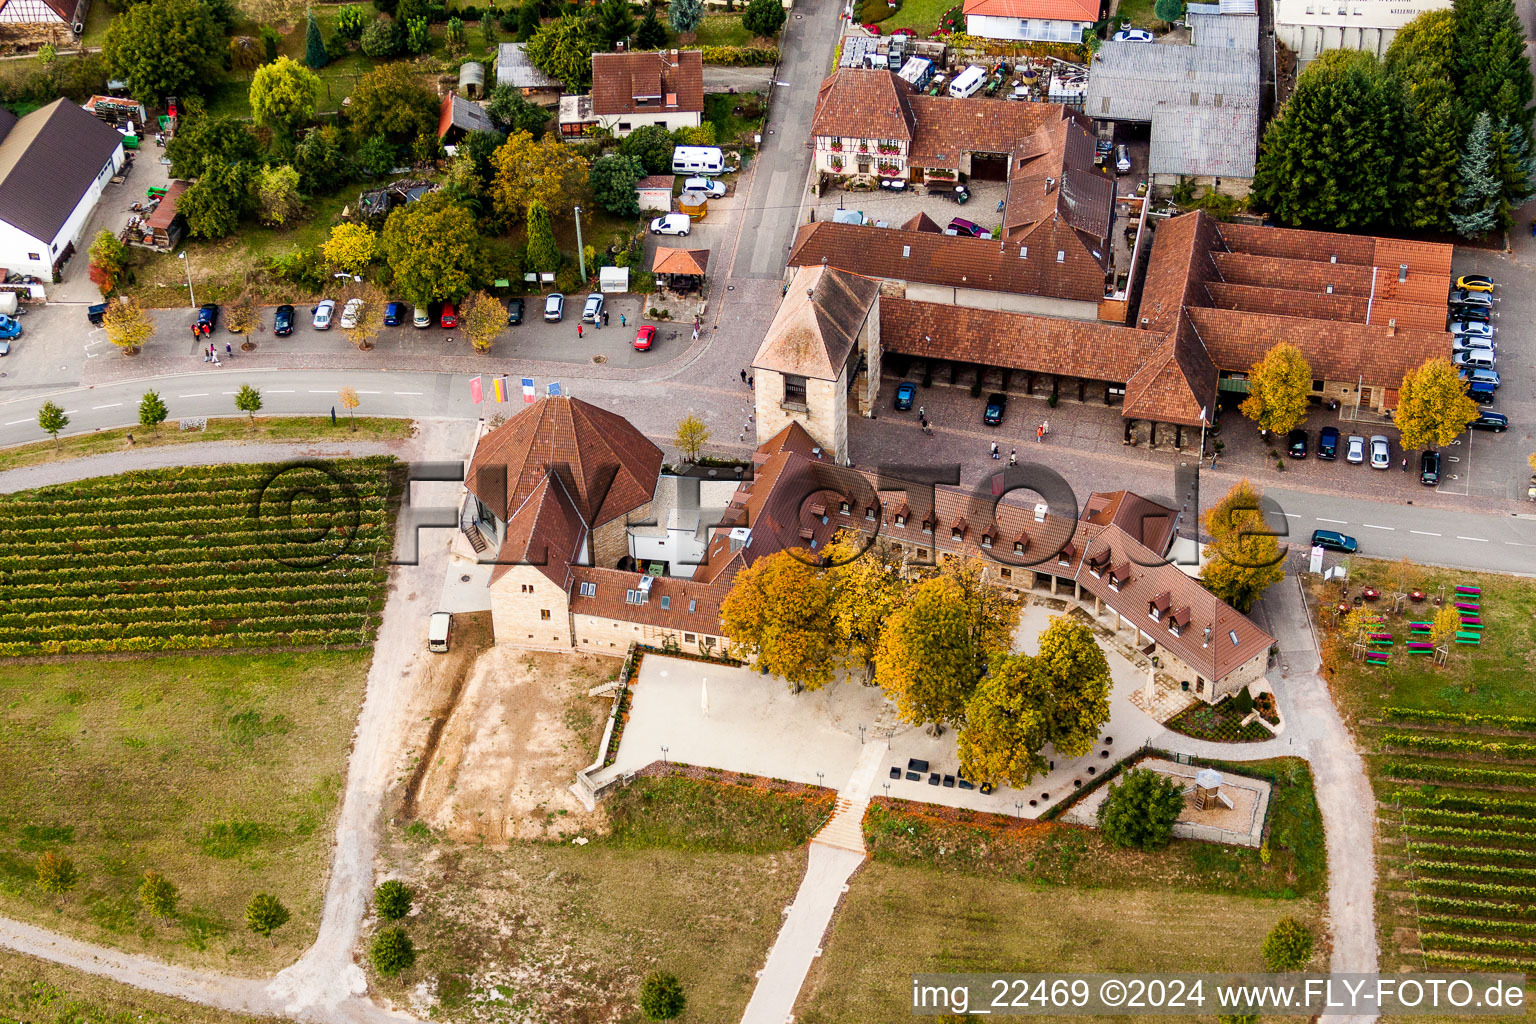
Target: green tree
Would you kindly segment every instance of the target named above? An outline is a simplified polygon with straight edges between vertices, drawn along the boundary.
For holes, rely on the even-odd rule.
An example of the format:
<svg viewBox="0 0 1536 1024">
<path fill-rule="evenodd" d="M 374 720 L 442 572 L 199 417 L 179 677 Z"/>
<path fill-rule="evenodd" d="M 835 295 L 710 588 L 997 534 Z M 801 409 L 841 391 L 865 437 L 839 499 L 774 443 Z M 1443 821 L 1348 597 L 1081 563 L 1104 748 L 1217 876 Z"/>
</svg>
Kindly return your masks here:
<svg viewBox="0 0 1536 1024">
<path fill-rule="evenodd" d="M 246 921 L 250 930 L 264 937 L 271 939 L 274 932 L 290 920 L 290 913 L 277 897 L 266 893 L 257 893 L 250 901 L 246 909 Z"/>
<path fill-rule="evenodd" d="M 642 982 L 639 991 L 639 1008 L 646 1019 L 653 1021 L 669 1021 L 681 1016 L 686 1007 L 686 998 L 680 980 L 671 972 L 653 971 Z"/>
<path fill-rule="evenodd" d="M 601 48 L 593 42 L 590 24 L 584 19 L 567 13 L 555 21 L 542 26 L 526 44 L 526 52 L 530 62 L 548 75 L 562 82 L 569 92 L 580 92 L 590 84 L 591 70 L 591 53 Z"/>
<path fill-rule="evenodd" d="M 80 874 L 70 858 L 53 851 L 48 851 L 39 856 L 35 864 L 35 872 L 39 886 L 49 895 L 63 896 L 79 882 Z"/>
<path fill-rule="evenodd" d="M 249 385 L 242 385 L 234 397 L 234 403 L 237 410 L 247 412 L 251 423 L 254 424 L 254 413 L 261 410 L 263 403 L 260 391 L 256 388 Z"/>
<path fill-rule="evenodd" d="M 209 161 L 196 181 L 181 196 L 178 203 L 178 212 L 185 216 L 189 233 L 195 238 L 218 239 L 233 234 L 249 203 L 252 169 L 245 163 L 221 164 Z"/>
<path fill-rule="evenodd" d="M 1488 113 L 1497 122 L 1512 121 L 1528 131 L 1532 123 L 1529 109 L 1533 98 L 1533 85 L 1529 64 L 1525 53 L 1524 32 L 1512 0 L 1454 0 L 1452 5 L 1451 76 L 1460 98 L 1468 110 Z"/>
<path fill-rule="evenodd" d="M 141 426 L 158 433 L 158 427 L 168 416 L 167 406 L 156 391 L 151 390 L 142 395 L 138 410 L 138 421 Z"/>
<path fill-rule="evenodd" d="M 1183 16 L 1184 10 L 1183 0 L 1156 0 L 1154 7 L 1154 16 L 1160 21 L 1170 24 L 1178 20 Z"/>
<path fill-rule="evenodd" d="M 587 162 L 576 148 L 551 135 L 537 141 L 527 132 L 514 132 L 491 158 L 494 169 L 490 190 L 496 212 L 505 222 L 512 223 L 534 202 L 538 202 L 554 214 L 567 215 L 586 193 L 588 182 Z"/>
<path fill-rule="evenodd" d="M 1305 420 L 1313 379 L 1312 371 L 1299 349 L 1290 343 L 1282 341 L 1276 343 L 1249 372 L 1249 397 L 1240 404 L 1240 411 L 1264 430 L 1284 434 Z"/>
<path fill-rule="evenodd" d="M 1311 958 L 1314 940 L 1310 929 L 1293 917 L 1287 916 L 1280 919 L 1263 941 L 1262 952 L 1267 970 L 1271 972 L 1284 972 L 1298 970 L 1305 966 Z"/>
<path fill-rule="evenodd" d="M 491 16 L 493 12 L 488 9 L 482 17 L 480 24 L 482 44 L 494 57 L 499 41 L 495 18 Z"/>
<path fill-rule="evenodd" d="M 376 970 L 383 976 L 392 977 L 411 967 L 415 961 L 415 947 L 403 928 L 393 927 L 382 930 L 375 935 L 370 945 L 370 960 Z"/>
<path fill-rule="evenodd" d="M 1039 637 L 1033 673 L 1037 686 L 1036 700 L 1046 722 L 1047 740 L 1060 755 L 1078 757 L 1090 752 L 1103 726 L 1109 719 L 1109 695 L 1112 685 L 1108 663 L 1089 625 L 1062 616 L 1054 617 Z"/>
<path fill-rule="evenodd" d="M 558 270 L 561 257 L 554 235 L 548 210 L 537 200 L 527 206 L 527 264 L 530 270 L 542 273 L 553 273 Z"/>
<path fill-rule="evenodd" d="M 179 899 L 179 889 L 172 883 L 156 871 L 147 871 L 141 882 L 138 891 L 140 902 L 146 912 L 156 917 L 167 919 L 174 917 Z"/>
<path fill-rule="evenodd" d="M 336 10 L 336 34 L 345 40 L 352 41 L 359 40 L 367 24 L 367 20 L 361 7 L 355 4 L 345 4 Z"/>
<path fill-rule="evenodd" d="M 1459 189 L 1462 135 L 1455 102 L 1447 96 L 1422 113 L 1416 124 L 1413 148 L 1406 164 L 1409 181 L 1408 204 L 1402 219 L 1407 226 L 1421 230 L 1448 231 L 1451 227 L 1451 214 Z"/>
<path fill-rule="evenodd" d="M 618 153 L 637 158 L 647 174 L 663 174 L 671 171 L 674 142 L 672 134 L 660 125 L 645 125 L 636 129 L 619 142 Z"/>
<path fill-rule="evenodd" d="M 102 229 L 93 239 L 89 252 L 89 278 L 98 288 L 104 298 L 114 292 L 130 258 L 128 247 L 110 230 Z"/>
<path fill-rule="evenodd" d="M 644 169 L 636 158 L 613 153 L 600 157 L 592 164 L 589 173 L 589 183 L 595 202 L 606 211 L 621 217 L 633 217 L 639 214 L 638 196 L 635 190 L 636 184 L 644 174 Z"/>
<path fill-rule="evenodd" d="M 166 97 L 200 93 L 206 85 L 218 79 L 225 48 L 221 29 L 211 8 L 201 0 L 151 0 L 130 6 L 110 21 L 103 49 L 111 75 L 126 82 L 133 98 L 156 106 Z"/>
<path fill-rule="evenodd" d="M 360 47 L 365 55 L 377 59 L 392 57 L 401 52 L 405 47 L 404 33 L 399 24 L 392 18 L 381 16 L 367 26 L 361 37 Z"/>
<path fill-rule="evenodd" d="M 309 132 L 295 149 L 293 166 L 299 174 L 300 189 L 303 193 L 310 194 L 331 189 L 350 178 L 345 156 L 336 140 L 336 129 L 330 125 Z"/>
<path fill-rule="evenodd" d="M 423 132 L 435 132 L 439 108 L 437 100 L 410 64 L 396 63 L 381 65 L 360 78 L 354 87 L 348 111 L 357 138 L 382 137 L 397 147 L 408 145 Z"/>
<path fill-rule="evenodd" d="M 307 13 L 307 21 L 305 43 L 305 63 L 311 70 L 318 70 L 324 67 L 330 61 L 313 9 L 309 9 Z"/>
<path fill-rule="evenodd" d="M 1492 120 L 1487 111 L 1480 111 L 1465 142 L 1458 173 L 1459 190 L 1450 215 L 1450 220 L 1455 230 L 1464 237 L 1475 238 L 1486 234 L 1499 224 L 1502 199 L 1502 185 L 1494 165 L 1495 158 Z"/>
<path fill-rule="evenodd" d="M 518 10 L 516 41 L 525 43 L 529 41 L 539 29 L 541 23 L 538 0 L 525 0 Z"/>
<path fill-rule="evenodd" d="M 388 921 L 403 919 L 409 912 L 413 902 L 414 894 L 411 888 L 399 880 L 388 880 L 375 888 L 375 907 L 381 918 Z"/>
<path fill-rule="evenodd" d="M 39 410 L 38 421 L 40 429 L 52 436 L 58 448 L 58 436 L 69 424 L 70 420 L 63 410 L 51 400 L 46 400 Z"/>
<path fill-rule="evenodd" d="M 755 36 L 765 38 L 775 38 L 786 22 L 786 13 L 780 0 L 751 0 L 742 16 L 742 26 Z"/>
<path fill-rule="evenodd" d="M 174 177 L 193 178 L 201 175 L 207 165 L 254 161 L 258 154 L 257 142 L 243 121 L 230 117 L 209 117 L 204 115 L 190 117 L 167 144 L 166 153 L 171 162 L 170 171 Z"/>
<path fill-rule="evenodd" d="M 417 16 L 405 20 L 405 51 L 416 55 L 425 52 L 430 45 L 429 21 L 425 16 Z"/>
<path fill-rule="evenodd" d="M 444 37 L 445 49 L 451 54 L 457 55 L 463 53 L 467 48 L 467 38 L 463 21 L 457 15 L 449 18 L 445 26 Z"/>
<path fill-rule="evenodd" d="M 393 285 L 406 300 L 416 305 L 426 305 L 435 300 L 456 299 L 469 292 L 481 275 L 482 257 L 480 236 L 477 223 L 469 212 L 439 191 L 389 213 L 380 241 L 380 251 L 393 274 Z"/>
<path fill-rule="evenodd" d="M 1282 223 L 1342 230 L 1390 222 L 1395 214 L 1404 184 L 1402 170 L 1406 155 L 1408 107 L 1399 78 L 1386 73 L 1373 55 L 1353 50 L 1332 50 L 1319 55 L 1298 78 L 1296 88 L 1264 135 L 1250 197 L 1255 207 L 1273 212 Z"/>
<path fill-rule="evenodd" d="M 635 30 L 635 21 L 628 0 L 602 0 L 598 6 L 595 33 L 611 48 L 616 44 L 629 38 Z"/>
<path fill-rule="evenodd" d="M 710 436 L 709 427 L 699 418 L 691 412 L 678 421 L 675 432 L 674 443 L 686 461 L 696 462 Z"/>
<path fill-rule="evenodd" d="M 1284 577 L 1283 555 L 1277 537 L 1264 516 L 1259 493 L 1246 478 L 1233 486 L 1225 497 L 1205 513 L 1203 524 L 1213 541 L 1204 548 L 1205 564 L 1201 570 L 1201 580 L 1212 593 L 1242 612 L 1247 613 L 1267 588 Z"/>
<path fill-rule="evenodd" d="M 1493 135 L 1494 151 L 1493 168 L 1500 185 L 1500 200 L 1497 207 L 1497 224 L 1505 231 L 1514 226 L 1516 211 L 1536 196 L 1533 178 L 1536 174 L 1536 154 L 1532 153 L 1530 128 L 1514 119 L 1507 119 Z"/>
<path fill-rule="evenodd" d="M 267 226 L 282 226 L 292 221 L 302 211 L 303 205 L 299 190 L 300 175 L 293 167 L 286 165 L 268 165 L 257 172 L 253 185 L 254 195 L 258 218 Z"/>
<path fill-rule="evenodd" d="M 735 646 L 755 653 L 759 668 L 784 678 L 796 689 L 819 690 L 833 679 L 836 652 L 831 633 L 833 591 L 829 574 L 814 565 L 815 556 L 805 549 L 783 550 L 757 560 L 738 573 L 720 609 L 721 629 Z"/>
<path fill-rule="evenodd" d="M 526 132 L 537 138 L 543 134 L 549 117 L 548 111 L 530 102 L 522 96 L 518 87 L 508 84 L 500 84 L 493 89 L 485 106 L 486 113 L 497 125 L 511 132 Z"/>
<path fill-rule="evenodd" d="M 702 0 L 671 0 L 668 7 L 668 17 L 673 30 L 682 34 L 692 33 L 696 29 L 704 14 Z"/>
<path fill-rule="evenodd" d="M 667 32 L 657 13 L 657 8 L 653 5 L 648 7 L 636 30 L 635 43 L 636 48 L 643 50 L 655 49 L 665 46 L 668 40 Z"/>
<path fill-rule="evenodd" d="M 243 71 L 253 71 L 263 64 L 264 53 L 260 42 L 254 37 L 242 35 L 233 37 L 228 41 L 227 50 L 231 68 Z"/>
<path fill-rule="evenodd" d="M 1448 445 L 1465 430 L 1468 424 L 1478 416 L 1478 405 L 1468 396 L 1455 368 L 1447 358 L 1437 357 L 1428 360 L 1404 376 L 1399 391 L 1399 403 L 1394 415 L 1394 421 L 1400 430 L 1402 446 L 1406 449 L 1426 449 Z"/>
<path fill-rule="evenodd" d="M 1168 777 L 1147 769 L 1130 769 L 1118 784 L 1113 784 L 1097 811 L 1097 820 L 1104 837 L 1115 845 L 1147 851 L 1164 848 L 1170 841 L 1173 827 L 1184 806 L 1184 796 L 1178 783 Z"/>
<path fill-rule="evenodd" d="M 896 703 L 901 718 L 912 724 L 930 724 L 936 728 L 962 720 L 966 703 L 980 682 L 992 657 L 1006 651 L 1017 612 L 984 578 L 980 563 L 955 561 L 946 564 L 941 573 L 916 585 L 886 623 L 875 657 L 877 683 Z"/>
</svg>

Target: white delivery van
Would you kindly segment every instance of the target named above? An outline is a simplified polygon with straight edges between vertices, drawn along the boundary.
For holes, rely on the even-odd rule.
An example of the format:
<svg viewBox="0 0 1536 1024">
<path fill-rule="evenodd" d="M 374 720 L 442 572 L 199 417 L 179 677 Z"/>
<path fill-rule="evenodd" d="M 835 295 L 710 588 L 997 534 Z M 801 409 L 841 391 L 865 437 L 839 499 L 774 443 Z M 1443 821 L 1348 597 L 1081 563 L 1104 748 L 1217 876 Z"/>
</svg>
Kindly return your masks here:
<svg viewBox="0 0 1536 1024">
<path fill-rule="evenodd" d="M 429 651 L 436 653 L 446 653 L 449 649 L 452 620 L 451 613 L 439 611 L 432 614 L 429 621 L 429 634 L 428 639 Z"/>
<path fill-rule="evenodd" d="M 981 90 L 987 78 L 987 72 L 985 68 L 973 64 L 953 80 L 949 86 L 949 95 L 954 98 L 968 98 Z"/>
<path fill-rule="evenodd" d="M 719 174 L 724 172 L 725 165 L 722 150 L 718 147 L 678 146 L 674 148 L 672 163 L 674 174 Z"/>
</svg>

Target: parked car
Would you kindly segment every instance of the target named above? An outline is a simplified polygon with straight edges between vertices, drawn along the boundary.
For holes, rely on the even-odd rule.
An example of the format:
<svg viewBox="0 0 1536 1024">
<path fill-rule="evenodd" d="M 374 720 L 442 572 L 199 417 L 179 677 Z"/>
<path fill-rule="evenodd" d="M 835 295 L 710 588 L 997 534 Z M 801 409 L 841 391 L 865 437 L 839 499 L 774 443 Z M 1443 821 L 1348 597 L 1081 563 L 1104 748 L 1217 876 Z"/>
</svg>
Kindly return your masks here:
<svg viewBox="0 0 1536 1024">
<path fill-rule="evenodd" d="M 1481 404 L 1492 404 L 1496 399 L 1498 385 L 1486 381 L 1472 380 L 1467 382 L 1467 394 L 1477 402 Z"/>
<path fill-rule="evenodd" d="M 1439 451 L 1427 450 L 1421 453 L 1420 466 L 1420 483 L 1429 486 L 1437 486 L 1440 478 L 1441 458 Z"/>
<path fill-rule="evenodd" d="M 1295 428 L 1288 433 L 1288 445 L 1287 450 L 1289 455 L 1294 458 L 1305 458 L 1308 453 L 1308 432 L 1301 428 Z"/>
<path fill-rule="evenodd" d="M 15 317 L 7 315 L 0 315 L 0 340 L 10 341 L 20 337 L 23 333 L 23 329 L 19 320 Z"/>
<path fill-rule="evenodd" d="M 1455 287 L 1460 290 L 1491 293 L 1494 289 L 1493 279 L 1486 275 L 1473 274 L 1460 276 L 1455 283 Z"/>
<path fill-rule="evenodd" d="M 1348 554 L 1354 554 L 1358 549 L 1358 544 L 1355 538 L 1337 531 L 1325 530 L 1315 530 L 1312 535 L 1312 545 Z"/>
<path fill-rule="evenodd" d="M 1460 290 L 1452 294 L 1452 301 L 1460 304 L 1480 306 L 1491 309 L 1493 305 L 1493 298 L 1488 293 Z"/>
<path fill-rule="evenodd" d="M 1493 412 L 1481 411 L 1477 417 L 1469 425 L 1470 429 L 1488 430 L 1496 432 L 1503 432 L 1508 429 L 1508 419 L 1506 415 Z"/>
<path fill-rule="evenodd" d="M 1331 461 L 1336 459 L 1340 434 L 1337 428 L 1330 426 L 1326 426 L 1320 430 L 1317 448 L 1317 457 L 1321 460 Z"/>
<path fill-rule="evenodd" d="M 360 298 L 353 298 L 348 300 L 343 308 L 340 320 L 340 328 L 345 329 L 356 328 L 364 307 L 364 300 Z"/>
<path fill-rule="evenodd" d="M 1362 464 L 1365 459 L 1365 437 L 1358 435 L 1350 435 L 1347 440 L 1346 461 L 1353 464 Z"/>
<path fill-rule="evenodd" d="M 311 311 L 313 315 L 312 326 L 315 330 L 329 330 L 332 324 L 332 320 L 335 308 L 335 300 L 325 299 L 319 302 Z"/>
<path fill-rule="evenodd" d="M 425 329 L 431 326 L 432 319 L 428 307 L 420 306 L 415 306 L 413 309 L 413 317 L 412 319 L 413 327 L 417 329 Z"/>
<path fill-rule="evenodd" d="M 978 237 L 989 237 L 991 232 L 975 223 L 965 219 L 956 217 L 950 221 L 944 232 L 946 235 L 955 236 Z"/>
<path fill-rule="evenodd" d="M 1459 367 L 1459 375 L 1461 380 L 1471 386 L 1487 387 L 1496 390 L 1501 386 L 1501 378 L 1495 369 L 1464 367 Z"/>
<path fill-rule="evenodd" d="M 104 321 L 104 316 L 108 308 L 108 303 L 100 303 L 89 306 L 87 312 L 89 322 L 93 325 L 99 327 L 103 325 Z"/>
<path fill-rule="evenodd" d="M 1454 352 L 1452 356 L 1452 364 L 1459 368 L 1463 367 L 1486 370 L 1494 370 L 1497 362 L 1496 354 L 1490 349 L 1477 349 L 1465 351 Z"/>
<path fill-rule="evenodd" d="M 200 306 L 197 315 L 196 322 L 200 328 L 205 326 L 210 330 L 217 324 L 220 308 L 217 304 L 209 303 Z"/>
<path fill-rule="evenodd" d="M 912 382 L 902 382 L 897 389 L 895 399 L 895 410 L 900 411 L 909 411 L 913 408 L 917 386 Z"/>
<path fill-rule="evenodd" d="M 1491 323 L 1459 320 L 1450 322 L 1448 329 L 1453 335 L 1462 335 L 1486 338 L 1494 338 L 1495 330 Z"/>
<path fill-rule="evenodd" d="M 391 301 L 386 304 L 384 314 L 383 325 L 388 326 L 397 326 L 402 323 L 405 313 L 405 303 Z"/>
<path fill-rule="evenodd" d="M 711 198 L 720 198 L 727 194 L 727 188 L 724 183 L 705 177 L 688 177 L 683 184 L 683 191 L 699 193 Z"/>
<path fill-rule="evenodd" d="M 1452 303 L 1449 307 L 1449 319 L 1487 323 L 1491 323 L 1492 313 L 1488 307 L 1458 303 Z"/>
<path fill-rule="evenodd" d="M 509 300 L 508 307 L 507 323 L 510 325 L 520 325 L 523 321 L 525 313 L 525 302 L 523 298 L 519 297 L 515 297 Z"/>
<path fill-rule="evenodd" d="M 1494 352 L 1496 345 L 1489 339 L 1479 337 L 1463 336 L 1454 336 L 1452 343 L 1452 351 L 1453 355 L 1458 353 L 1479 351 Z"/>
<path fill-rule="evenodd" d="M 584 303 L 581 320 L 585 323 L 595 324 L 600 323 L 604 304 L 604 296 L 599 293 L 589 293 Z"/>
<path fill-rule="evenodd" d="M 639 328 L 633 342 L 633 348 L 638 351 L 649 351 L 655 343 L 657 335 L 657 329 L 653 326 L 647 325 Z"/>
<path fill-rule="evenodd" d="M 275 336 L 281 337 L 291 335 L 293 328 L 295 316 L 295 308 L 290 304 L 282 304 L 275 309 L 273 319 L 273 332 Z"/>
<path fill-rule="evenodd" d="M 1145 43 L 1150 43 L 1154 41 L 1153 34 L 1148 30 L 1132 28 L 1125 28 L 1115 33 L 1113 37 L 1114 41 Z"/>
<path fill-rule="evenodd" d="M 1128 149 L 1126 145 L 1122 144 L 1116 148 L 1116 154 L 1115 165 L 1117 172 L 1122 174 L 1131 172 L 1132 167 L 1132 163 L 1128 154 Z"/>
<path fill-rule="evenodd" d="M 1385 435 L 1373 435 L 1370 440 L 1370 456 L 1372 468 L 1384 470 L 1390 468 L 1390 441 Z"/>
<path fill-rule="evenodd" d="M 650 223 L 650 231 L 657 235 L 666 235 L 687 236 L 691 229 L 691 221 L 688 214 L 672 213 L 653 219 Z"/>
<path fill-rule="evenodd" d="M 444 303 L 441 313 L 440 320 L 441 326 L 446 329 L 452 329 L 457 327 L 459 322 L 456 307 L 454 303 L 450 301 Z"/>
<path fill-rule="evenodd" d="M 558 292 L 550 294 L 546 299 L 544 310 L 544 320 L 548 322 L 559 322 L 563 320 L 564 310 L 564 295 Z"/>
<path fill-rule="evenodd" d="M 993 393 L 987 399 L 984 414 L 984 424 L 991 426 L 1001 425 L 1006 410 L 1007 398 L 1006 394 L 1000 393 Z"/>
</svg>

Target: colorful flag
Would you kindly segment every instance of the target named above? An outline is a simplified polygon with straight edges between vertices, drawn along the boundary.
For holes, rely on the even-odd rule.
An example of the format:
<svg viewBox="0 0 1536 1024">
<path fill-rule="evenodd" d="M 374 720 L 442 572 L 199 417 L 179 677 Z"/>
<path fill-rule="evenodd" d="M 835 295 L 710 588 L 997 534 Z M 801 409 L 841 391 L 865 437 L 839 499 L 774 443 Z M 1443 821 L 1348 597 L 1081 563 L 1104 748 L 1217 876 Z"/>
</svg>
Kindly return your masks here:
<svg viewBox="0 0 1536 1024">
<path fill-rule="evenodd" d="M 536 401 L 535 386 L 533 378 L 523 377 L 521 383 L 525 403 L 531 404 Z"/>
<path fill-rule="evenodd" d="M 473 404 L 481 404 L 483 400 L 482 377 L 478 375 L 470 380 L 470 392 Z"/>
<path fill-rule="evenodd" d="M 493 393 L 495 402 L 500 403 L 504 403 L 507 399 L 506 381 L 505 377 L 498 377 L 493 380 Z"/>
<path fill-rule="evenodd" d="M 562 388 L 560 382 L 550 382 L 547 386 L 547 397 L 556 397 L 562 395 Z"/>
</svg>

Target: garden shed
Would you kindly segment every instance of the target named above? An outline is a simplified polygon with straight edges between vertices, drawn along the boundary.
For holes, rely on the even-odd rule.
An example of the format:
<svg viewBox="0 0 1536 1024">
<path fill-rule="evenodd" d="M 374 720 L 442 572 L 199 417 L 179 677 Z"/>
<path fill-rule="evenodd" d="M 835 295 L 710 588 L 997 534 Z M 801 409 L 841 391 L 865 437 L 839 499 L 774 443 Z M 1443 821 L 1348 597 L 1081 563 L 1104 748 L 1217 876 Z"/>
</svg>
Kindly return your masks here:
<svg viewBox="0 0 1536 1024">
<path fill-rule="evenodd" d="M 464 98 L 473 100 L 482 98 L 485 94 L 485 69 L 481 63 L 470 61 L 460 66 L 458 80 L 458 94 Z"/>
<path fill-rule="evenodd" d="M 672 201 L 675 176 L 669 174 L 642 177 L 635 185 L 640 210 L 664 213 L 670 212 Z"/>
</svg>

